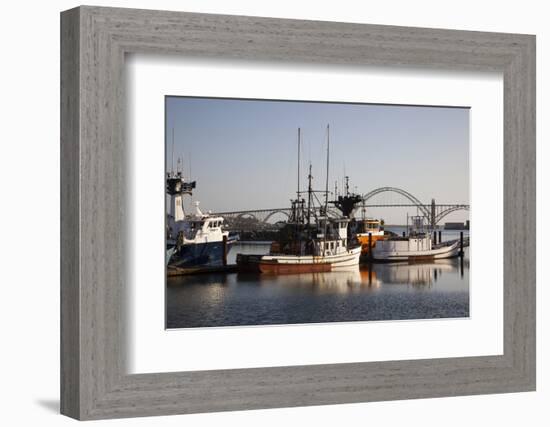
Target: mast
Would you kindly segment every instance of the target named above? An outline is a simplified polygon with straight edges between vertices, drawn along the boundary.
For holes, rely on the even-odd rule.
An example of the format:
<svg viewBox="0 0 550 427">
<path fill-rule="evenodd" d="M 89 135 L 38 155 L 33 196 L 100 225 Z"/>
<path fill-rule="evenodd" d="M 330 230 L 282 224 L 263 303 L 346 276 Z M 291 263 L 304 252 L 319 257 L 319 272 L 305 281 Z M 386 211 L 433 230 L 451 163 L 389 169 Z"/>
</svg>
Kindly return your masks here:
<svg viewBox="0 0 550 427">
<path fill-rule="evenodd" d="M 330 143 L 330 129 L 327 123 L 327 148 L 326 171 L 326 175 L 325 198 L 325 209 L 324 207 L 325 215 L 324 240 L 323 249 L 323 255 L 326 248 L 326 240 L 328 228 L 328 200 L 329 178 L 329 165 Z"/>
<path fill-rule="evenodd" d="M 298 149 L 297 158 L 297 190 L 296 194 L 297 196 L 296 200 L 294 204 L 294 212 L 296 224 L 296 230 L 295 228 L 296 237 L 298 241 L 298 245 L 300 253 L 301 254 L 300 224 L 303 224 L 303 211 L 300 204 L 300 160 L 301 130 L 298 126 L 298 138 L 297 151 Z"/>
<path fill-rule="evenodd" d="M 302 129 L 298 128 L 298 153 L 297 160 L 298 158 L 297 165 L 297 201 L 299 201 L 300 197 L 300 158 L 301 138 L 301 130 Z"/>
<path fill-rule="evenodd" d="M 329 182 L 329 152 L 330 146 L 329 129 L 329 125 L 327 125 L 327 149 L 326 170 L 326 178 L 325 199 L 325 215 L 327 215 L 328 203 Z"/>
<path fill-rule="evenodd" d="M 174 133 L 174 127 L 172 127 L 172 145 L 171 162 L 171 172 L 173 175 L 174 171 L 174 146 L 175 142 Z"/>
<path fill-rule="evenodd" d="M 308 198 L 307 219 L 307 225 L 309 229 L 310 224 L 311 212 L 312 192 L 312 166 L 310 162 L 309 166 L 308 183 Z"/>
</svg>

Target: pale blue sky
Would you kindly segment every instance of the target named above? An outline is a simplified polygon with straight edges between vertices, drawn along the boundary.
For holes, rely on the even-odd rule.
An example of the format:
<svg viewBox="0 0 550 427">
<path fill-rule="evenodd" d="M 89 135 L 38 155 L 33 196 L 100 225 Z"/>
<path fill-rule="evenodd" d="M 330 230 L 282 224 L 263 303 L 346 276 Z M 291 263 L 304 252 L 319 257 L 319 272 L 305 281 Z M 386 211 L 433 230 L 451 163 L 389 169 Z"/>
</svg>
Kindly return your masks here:
<svg viewBox="0 0 550 427">
<path fill-rule="evenodd" d="M 326 125 L 330 124 L 331 153 L 330 190 L 334 190 L 334 183 L 337 179 L 341 188 L 344 173 L 350 176 L 351 189 L 363 194 L 378 187 L 389 186 L 402 188 L 428 204 L 434 197 L 438 203 L 469 203 L 469 109 L 462 108 L 302 102 L 173 97 L 166 97 L 166 157 L 168 171 L 172 161 L 172 128 L 174 132 L 174 166 L 178 157 L 183 158 L 184 175 L 198 181 L 193 200 L 200 200 L 203 208 L 215 211 L 226 211 L 288 207 L 290 198 L 295 197 L 297 181 L 297 127 L 302 128 L 302 188 L 306 189 L 307 165 L 312 162 L 315 189 L 324 189 L 326 164 Z M 368 215 L 384 219 L 389 223 L 404 223 L 406 214 L 417 214 L 414 208 L 378 208 L 369 210 Z M 401 196 L 383 193 L 369 202 L 407 203 Z M 457 212 L 446 217 L 444 221 L 462 221 L 468 218 L 468 212 Z"/>
</svg>

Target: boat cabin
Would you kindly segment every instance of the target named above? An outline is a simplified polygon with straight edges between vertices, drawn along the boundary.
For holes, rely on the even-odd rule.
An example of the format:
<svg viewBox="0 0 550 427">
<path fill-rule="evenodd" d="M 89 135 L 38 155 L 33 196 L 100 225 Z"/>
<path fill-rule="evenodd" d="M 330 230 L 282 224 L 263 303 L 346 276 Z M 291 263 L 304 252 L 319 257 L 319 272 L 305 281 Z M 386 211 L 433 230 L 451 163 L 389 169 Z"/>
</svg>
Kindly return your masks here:
<svg viewBox="0 0 550 427">
<path fill-rule="evenodd" d="M 384 231 L 381 220 L 375 219 L 364 219 L 362 220 L 358 220 L 356 226 L 356 233 L 360 235 L 368 235 L 370 232 L 374 236 L 383 235 Z"/>
<path fill-rule="evenodd" d="M 181 231 L 180 243 L 202 243 L 222 241 L 224 237 L 228 235 L 228 232 L 223 230 L 224 217 L 211 217 L 204 215 L 201 217 L 189 218 L 184 223 L 183 229 Z"/>
<path fill-rule="evenodd" d="M 207 229 L 211 229 L 218 228 L 222 227 L 223 222 L 223 218 L 218 217 L 216 218 L 210 218 L 206 219 L 194 220 L 189 221 L 189 228 L 192 230 L 201 230 L 206 231 Z"/>
<path fill-rule="evenodd" d="M 340 239 L 336 240 L 323 240 L 315 241 L 315 248 L 314 255 L 319 256 L 326 255 L 324 256 L 334 255 L 347 252 L 347 239 Z"/>
<path fill-rule="evenodd" d="M 319 218 L 319 224 L 317 238 L 320 239 L 325 239 L 324 232 L 326 228 L 327 234 L 326 239 L 340 239 L 347 240 L 347 231 L 348 225 L 350 221 L 348 218 L 328 218 L 328 222 L 326 224 L 327 218 Z"/>
<path fill-rule="evenodd" d="M 383 252 L 404 252 L 408 253 L 413 252 L 430 251 L 432 248 L 432 240 L 429 233 L 424 233 L 406 238 L 402 238 L 400 237 L 377 242 L 376 250 L 377 249 Z"/>
</svg>

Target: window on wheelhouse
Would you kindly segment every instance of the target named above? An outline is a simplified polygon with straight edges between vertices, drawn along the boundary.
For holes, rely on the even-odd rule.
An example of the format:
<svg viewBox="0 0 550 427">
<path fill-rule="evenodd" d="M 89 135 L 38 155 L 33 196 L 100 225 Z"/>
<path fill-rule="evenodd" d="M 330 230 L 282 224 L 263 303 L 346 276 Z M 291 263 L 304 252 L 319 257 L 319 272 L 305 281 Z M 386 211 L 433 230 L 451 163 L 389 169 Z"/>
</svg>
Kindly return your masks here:
<svg viewBox="0 0 550 427">
<path fill-rule="evenodd" d="M 195 221 L 191 222 L 190 226 L 192 230 L 196 230 L 202 228 L 204 222 L 200 221 Z"/>
</svg>

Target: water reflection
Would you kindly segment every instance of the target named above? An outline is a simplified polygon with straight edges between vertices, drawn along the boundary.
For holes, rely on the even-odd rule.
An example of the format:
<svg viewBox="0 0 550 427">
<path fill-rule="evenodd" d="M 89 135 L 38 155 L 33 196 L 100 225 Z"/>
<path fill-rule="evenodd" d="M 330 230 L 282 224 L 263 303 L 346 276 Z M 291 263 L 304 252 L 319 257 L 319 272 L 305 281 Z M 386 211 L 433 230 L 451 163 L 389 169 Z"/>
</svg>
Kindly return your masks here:
<svg viewBox="0 0 550 427">
<path fill-rule="evenodd" d="M 375 264 L 363 267 L 363 269 L 371 270 L 375 271 L 381 282 L 388 284 L 401 284 L 424 285 L 430 286 L 437 282 L 438 278 L 442 278 L 445 274 L 459 271 L 460 262 L 459 258 L 450 259 L 436 260 L 430 263 L 416 264 Z"/>
<path fill-rule="evenodd" d="M 361 275 L 358 268 L 346 268 L 335 272 L 291 274 L 283 275 L 273 275 L 257 274 L 245 276 L 239 275 L 239 279 L 252 280 L 256 280 L 261 286 L 274 286 L 296 290 L 301 288 L 310 290 L 315 293 L 346 293 L 354 288 L 362 285 Z"/>
<path fill-rule="evenodd" d="M 168 280 L 166 299 L 167 307 L 167 328 L 178 328 L 241 325 L 254 325 L 372 320 L 436 318 L 449 317 L 465 317 L 469 315 L 469 259 L 467 249 L 465 259 L 439 260 L 424 264 L 375 264 L 325 273 L 277 275 L 247 274 L 204 274 L 172 278 Z"/>
</svg>

